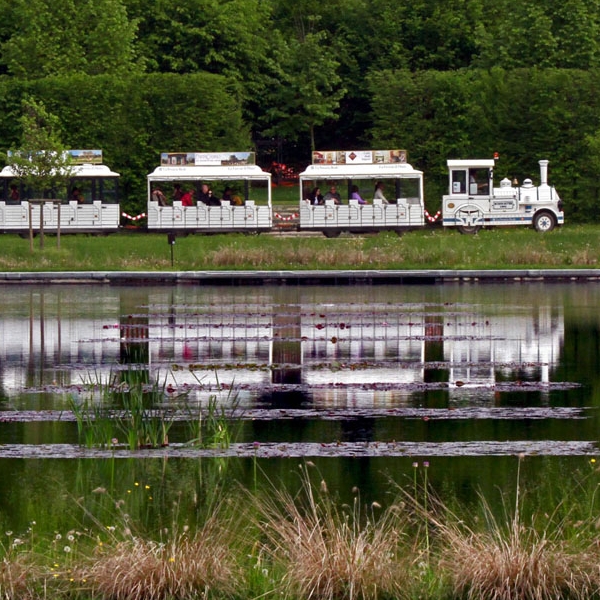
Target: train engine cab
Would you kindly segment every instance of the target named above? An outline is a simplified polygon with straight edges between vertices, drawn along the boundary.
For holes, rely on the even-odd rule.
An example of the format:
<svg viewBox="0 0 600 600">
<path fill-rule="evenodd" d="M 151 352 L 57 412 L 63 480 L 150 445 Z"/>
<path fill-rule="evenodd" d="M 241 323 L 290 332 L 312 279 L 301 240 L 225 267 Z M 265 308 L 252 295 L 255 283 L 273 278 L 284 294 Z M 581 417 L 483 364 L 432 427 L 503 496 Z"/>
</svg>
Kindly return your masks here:
<svg viewBox="0 0 600 600">
<path fill-rule="evenodd" d="M 360 233 L 390 230 L 400 233 L 424 226 L 423 174 L 406 162 L 406 152 L 402 150 L 377 150 L 373 151 L 330 151 L 313 153 L 313 161 L 300 176 L 300 231 L 320 231 L 327 237 L 338 237 L 341 232 Z"/>
<path fill-rule="evenodd" d="M 162 153 L 160 166 L 147 176 L 148 186 L 147 218 L 149 231 L 157 232 L 164 231 L 182 234 L 192 233 L 269 232 L 272 228 L 271 175 L 255 164 L 255 154 L 251 152 L 222 152 L 210 153 L 192 152 L 188 153 Z"/>
<path fill-rule="evenodd" d="M 564 223 L 562 201 L 555 189 L 547 184 L 547 176 L 548 160 L 540 160 L 540 185 L 535 187 L 530 179 L 524 179 L 522 186 L 513 186 L 508 177 L 502 180 L 499 187 L 494 187 L 493 178 L 495 159 L 481 160 L 448 160 L 449 178 L 449 194 L 444 196 L 442 209 L 443 225 L 449 227 L 456 227 L 461 233 L 470 234 L 475 233 L 482 227 L 524 225 L 532 226 L 539 232 L 549 231 Z"/>
</svg>

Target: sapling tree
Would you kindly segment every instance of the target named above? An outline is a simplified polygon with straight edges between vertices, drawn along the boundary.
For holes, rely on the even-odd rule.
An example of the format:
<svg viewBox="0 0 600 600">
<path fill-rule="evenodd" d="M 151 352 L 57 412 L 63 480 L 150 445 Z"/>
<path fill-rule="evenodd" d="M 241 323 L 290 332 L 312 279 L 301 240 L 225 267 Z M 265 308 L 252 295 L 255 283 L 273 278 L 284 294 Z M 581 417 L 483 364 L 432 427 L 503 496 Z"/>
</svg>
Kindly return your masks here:
<svg viewBox="0 0 600 600">
<path fill-rule="evenodd" d="M 47 111 L 43 103 L 32 98 L 24 98 L 22 102 L 22 114 L 20 121 L 22 132 L 21 147 L 10 150 L 7 156 L 7 163 L 28 190 L 41 190 L 42 196 L 46 193 L 66 187 L 72 172 L 71 157 L 60 141 L 60 123 L 56 116 Z M 43 229 L 42 206 L 40 206 L 40 246 L 43 246 Z M 33 230 L 30 211 L 30 241 L 33 236 Z M 60 222 L 57 233 L 60 241 Z"/>
<path fill-rule="evenodd" d="M 68 181 L 71 169 L 71 160 L 60 140 L 60 124 L 58 118 L 47 110 L 42 102 L 38 102 L 32 98 L 24 98 L 22 102 L 22 114 L 20 121 L 22 132 L 21 146 L 10 151 L 7 158 L 7 162 L 28 187 L 46 190 L 51 190 Z"/>
</svg>

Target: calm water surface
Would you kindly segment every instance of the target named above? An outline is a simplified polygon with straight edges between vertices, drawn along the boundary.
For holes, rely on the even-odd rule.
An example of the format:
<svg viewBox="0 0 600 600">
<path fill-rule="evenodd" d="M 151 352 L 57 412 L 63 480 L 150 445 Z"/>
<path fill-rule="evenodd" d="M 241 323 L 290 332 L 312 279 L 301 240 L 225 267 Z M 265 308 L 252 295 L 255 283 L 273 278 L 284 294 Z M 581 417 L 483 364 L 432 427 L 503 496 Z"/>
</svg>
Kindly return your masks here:
<svg viewBox="0 0 600 600">
<path fill-rule="evenodd" d="M 366 499 L 383 500 L 393 482 L 405 484 L 429 462 L 427 474 L 433 485 L 471 503 L 480 489 L 485 495 L 514 488 L 518 457 L 525 455 L 521 475 L 535 486 L 565 484 L 573 473 L 590 470 L 598 450 L 598 409 L 600 402 L 600 286 L 593 284 L 524 284 L 332 287 L 192 287 L 10 286 L 2 288 L 0 377 L 0 526 L 20 532 L 33 521 L 53 530 L 71 526 L 81 506 L 100 502 L 92 490 L 106 489 L 111 498 L 125 497 L 132 501 L 130 511 L 158 524 L 175 497 L 183 502 L 182 513 L 193 515 L 215 481 L 255 485 L 258 471 L 272 481 L 295 485 L 299 463 L 310 459 L 331 488 L 344 499 L 356 485 Z M 128 379 L 133 375 L 166 386 L 162 408 L 173 408 L 173 398 L 184 391 L 191 406 L 206 407 L 212 394 L 233 419 L 236 437 L 230 449 L 204 451 L 188 446 L 184 414 L 172 427 L 169 447 L 131 452 L 120 446 L 110 452 L 80 447 L 69 403 L 89 396 L 89 384 Z"/>
</svg>

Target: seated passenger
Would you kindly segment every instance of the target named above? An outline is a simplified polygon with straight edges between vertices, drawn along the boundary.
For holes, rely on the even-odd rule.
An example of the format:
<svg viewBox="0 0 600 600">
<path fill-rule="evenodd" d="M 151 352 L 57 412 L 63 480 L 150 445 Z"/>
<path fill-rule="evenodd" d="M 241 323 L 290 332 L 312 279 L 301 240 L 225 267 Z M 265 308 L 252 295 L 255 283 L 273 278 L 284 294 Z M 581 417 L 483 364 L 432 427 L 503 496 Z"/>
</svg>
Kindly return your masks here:
<svg viewBox="0 0 600 600">
<path fill-rule="evenodd" d="M 160 187 L 156 186 L 152 192 L 151 196 L 151 200 L 157 202 L 159 206 L 165 206 L 167 205 L 166 200 L 166 198 Z"/>
<path fill-rule="evenodd" d="M 223 194 L 221 198 L 222 201 L 228 201 L 232 203 L 233 199 L 233 192 L 231 188 L 230 187 L 226 187 L 223 192 Z"/>
<path fill-rule="evenodd" d="M 324 199 L 325 201 L 329 200 L 333 200 L 335 204 L 341 204 L 341 195 L 338 193 L 335 185 L 332 185 L 327 193 L 325 194 Z"/>
<path fill-rule="evenodd" d="M 184 194 L 183 189 L 182 191 L 181 186 L 179 183 L 175 183 L 174 186 L 173 196 L 173 201 L 181 201 Z"/>
<path fill-rule="evenodd" d="M 315 187 L 310 193 L 308 197 L 308 199 L 311 205 L 316 205 L 323 204 L 324 200 L 319 187 Z"/>
<path fill-rule="evenodd" d="M 195 191 L 192 189 L 182 194 L 181 198 L 182 206 L 193 206 L 193 198 Z"/>
<path fill-rule="evenodd" d="M 353 185 L 351 189 L 351 194 L 350 199 L 353 200 L 358 200 L 358 203 L 362 205 L 363 205 L 368 203 L 361 197 L 358 186 L 357 185 Z"/>
<path fill-rule="evenodd" d="M 79 188 L 78 187 L 74 187 L 71 192 L 71 199 L 78 202 L 79 204 L 83 203 L 84 198 Z"/>
<path fill-rule="evenodd" d="M 17 185 L 13 184 L 10 187 L 10 192 L 9 199 L 11 202 L 18 203 L 20 199 L 20 194 Z"/>
<path fill-rule="evenodd" d="M 382 182 L 377 182 L 375 186 L 374 195 L 374 199 L 378 199 L 382 201 L 383 204 L 389 204 L 389 202 L 385 197 L 383 192 L 383 188 L 384 186 Z"/>
<path fill-rule="evenodd" d="M 198 201 L 203 203 L 209 206 L 220 206 L 221 203 L 218 197 L 214 196 L 212 191 L 207 184 L 203 184 L 198 199 Z"/>
</svg>

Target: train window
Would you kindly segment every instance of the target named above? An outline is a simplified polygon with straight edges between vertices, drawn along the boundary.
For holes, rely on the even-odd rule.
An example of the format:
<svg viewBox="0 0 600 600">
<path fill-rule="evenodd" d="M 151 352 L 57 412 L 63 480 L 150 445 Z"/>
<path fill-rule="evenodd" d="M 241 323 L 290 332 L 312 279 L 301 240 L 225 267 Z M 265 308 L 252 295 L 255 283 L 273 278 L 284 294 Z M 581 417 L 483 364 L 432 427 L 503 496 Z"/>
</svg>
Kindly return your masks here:
<svg viewBox="0 0 600 600">
<path fill-rule="evenodd" d="M 466 193 L 466 182 L 467 178 L 466 174 L 466 170 L 453 170 L 451 173 L 452 180 L 451 191 L 452 194 L 462 194 Z"/>
<path fill-rule="evenodd" d="M 489 193 L 489 172 L 487 168 L 471 168 L 469 171 L 469 195 L 484 195 Z"/>
</svg>

